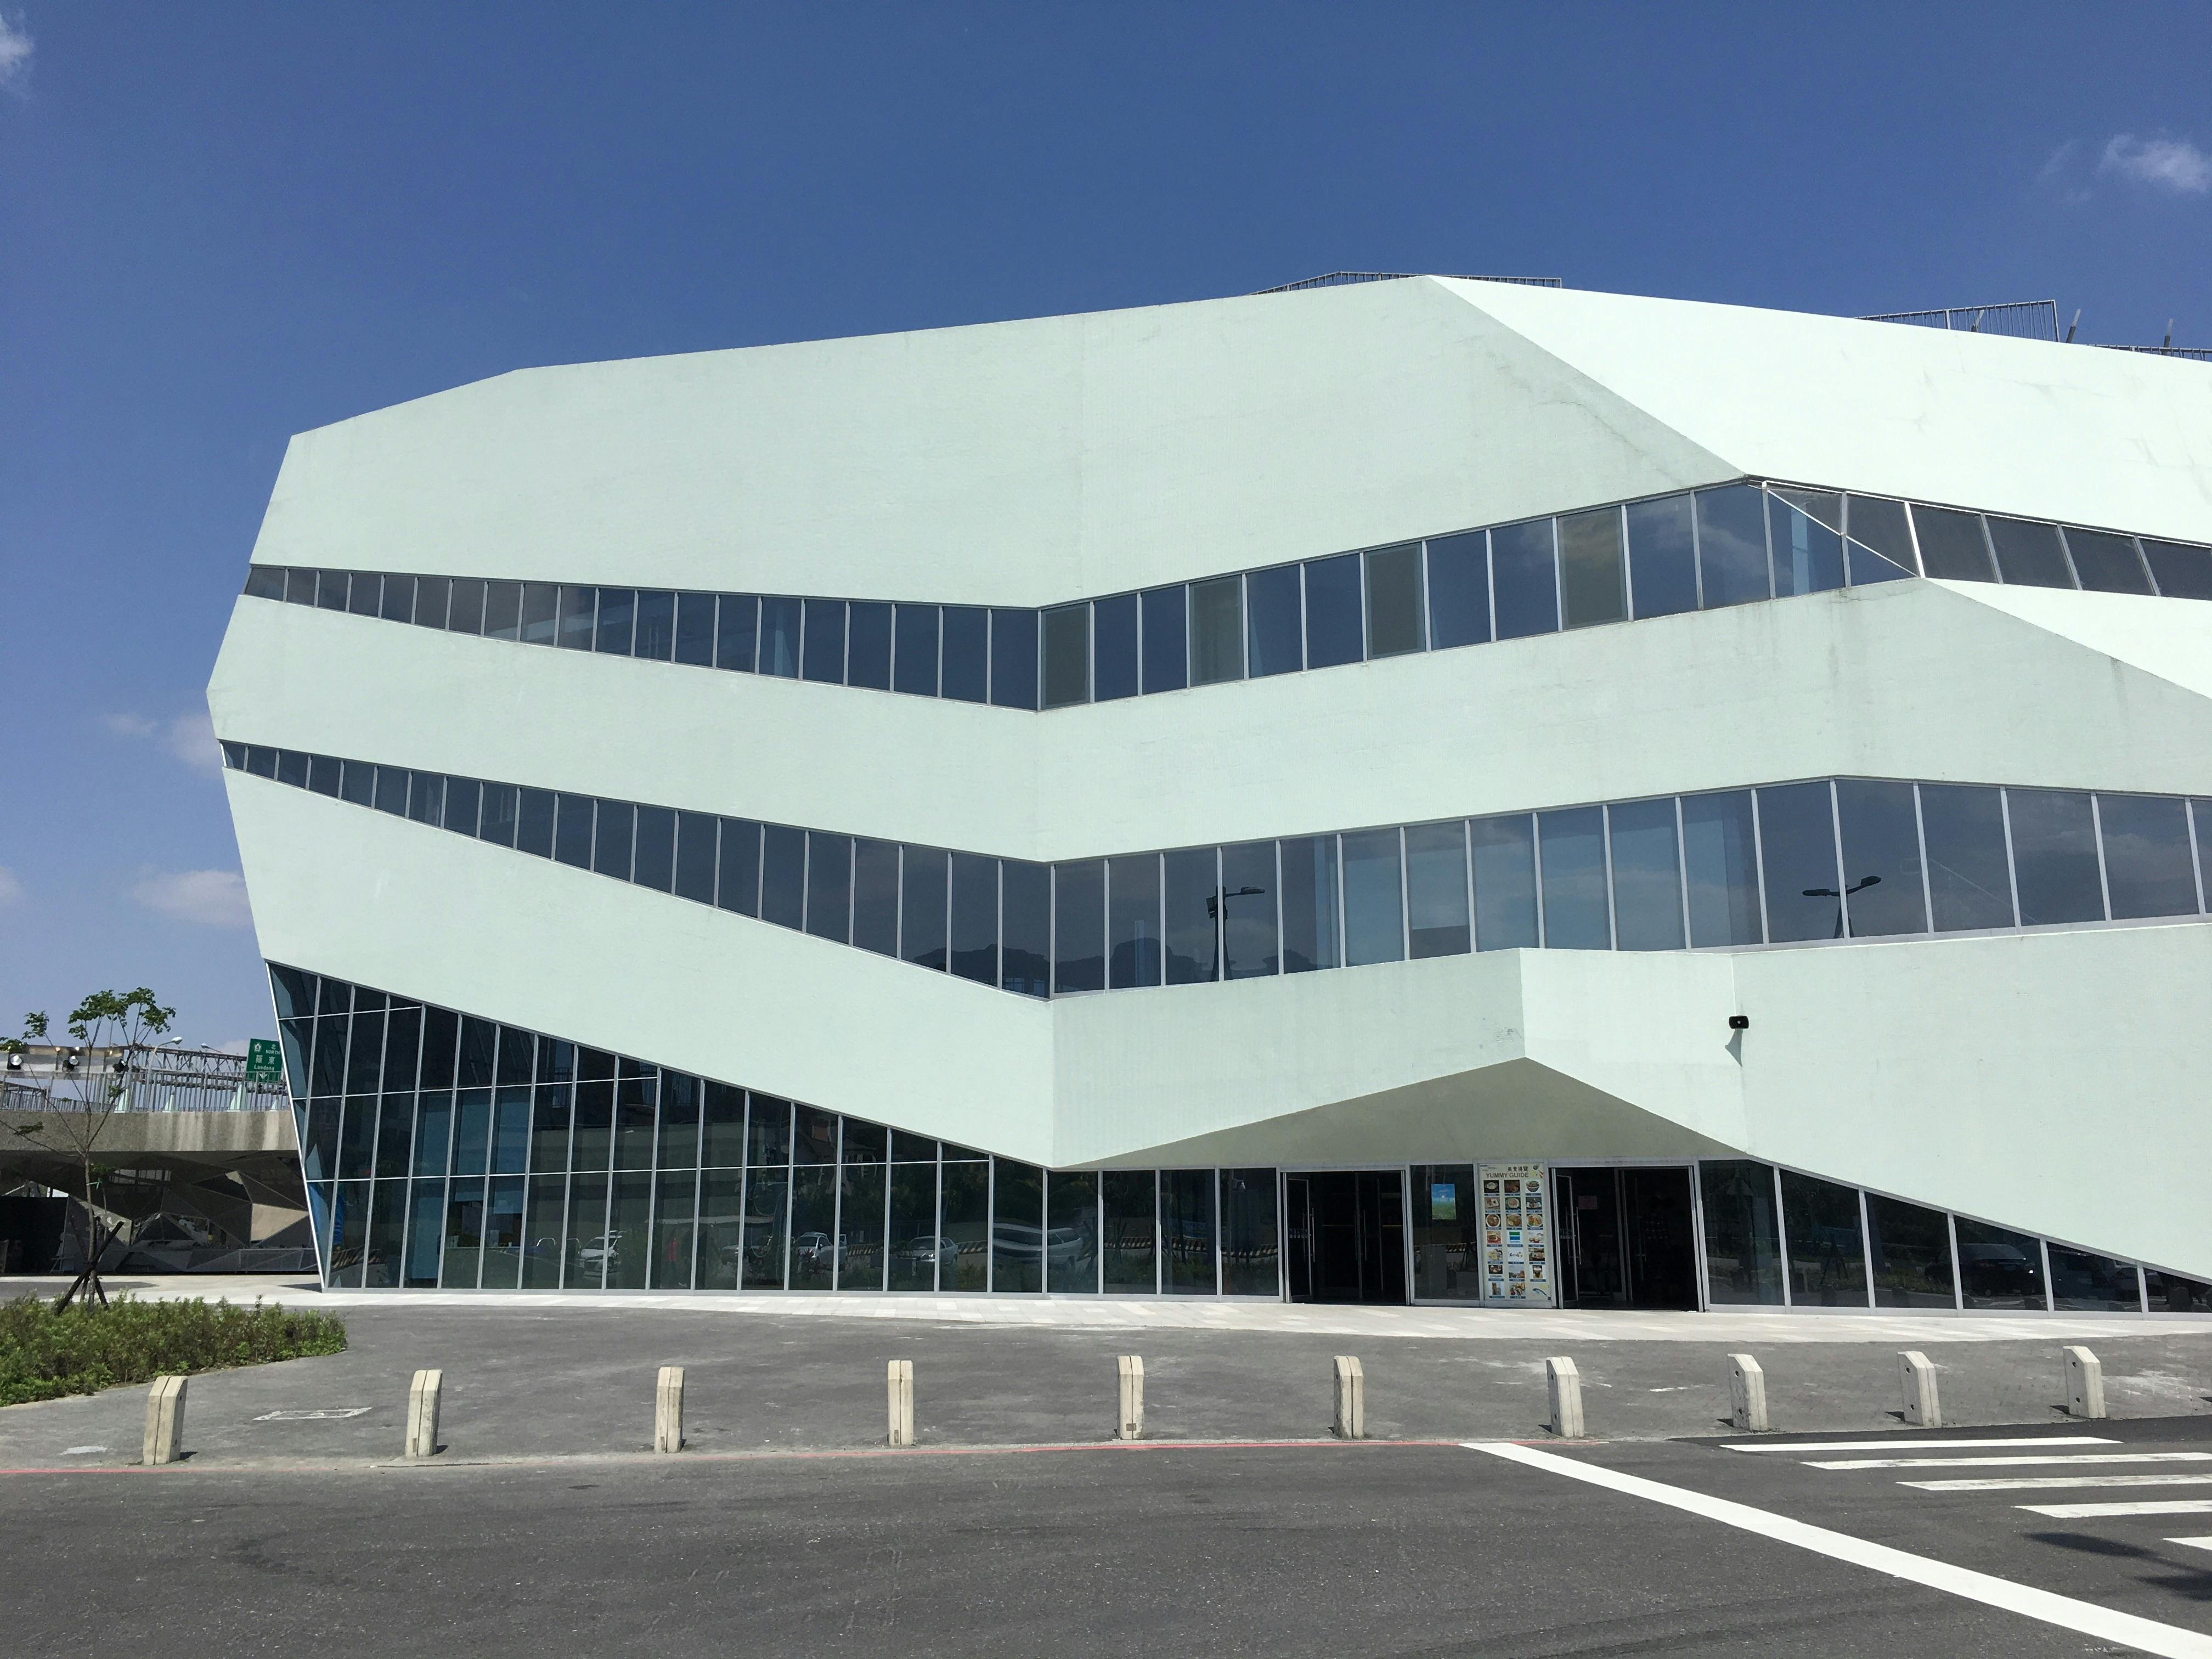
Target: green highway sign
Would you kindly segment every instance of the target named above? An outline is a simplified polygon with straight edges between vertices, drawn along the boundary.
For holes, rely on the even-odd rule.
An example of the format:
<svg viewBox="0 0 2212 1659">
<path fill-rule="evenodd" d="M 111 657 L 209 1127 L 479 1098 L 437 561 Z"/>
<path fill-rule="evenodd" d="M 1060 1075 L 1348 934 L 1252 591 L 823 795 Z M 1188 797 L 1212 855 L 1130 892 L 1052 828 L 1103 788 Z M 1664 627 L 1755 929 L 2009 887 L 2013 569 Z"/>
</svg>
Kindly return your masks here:
<svg viewBox="0 0 2212 1659">
<path fill-rule="evenodd" d="M 250 1041 L 246 1067 L 246 1078 L 252 1081 L 281 1081 L 283 1075 L 281 1051 L 278 1042 L 273 1040 L 256 1039 Z"/>
</svg>

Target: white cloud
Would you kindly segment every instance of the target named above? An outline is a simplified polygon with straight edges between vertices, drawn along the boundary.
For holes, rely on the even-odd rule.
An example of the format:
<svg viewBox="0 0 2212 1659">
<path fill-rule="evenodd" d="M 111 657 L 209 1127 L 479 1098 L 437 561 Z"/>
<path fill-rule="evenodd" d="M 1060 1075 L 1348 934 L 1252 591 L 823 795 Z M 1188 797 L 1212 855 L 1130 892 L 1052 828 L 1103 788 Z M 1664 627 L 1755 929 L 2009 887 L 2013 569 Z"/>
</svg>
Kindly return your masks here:
<svg viewBox="0 0 2212 1659">
<path fill-rule="evenodd" d="M 249 1039 L 241 1037 L 228 1040 L 215 1046 L 216 1052 L 242 1056 L 249 1054 Z"/>
<path fill-rule="evenodd" d="M 0 14 L 0 87 L 18 91 L 27 82 L 35 44 L 20 15 L 12 21 L 4 14 Z"/>
<path fill-rule="evenodd" d="M 20 881 L 10 870 L 4 866 L 0 866 L 0 906 L 5 906 L 23 897 L 24 890 Z"/>
<path fill-rule="evenodd" d="M 220 927 L 244 927 L 251 925 L 251 915 L 241 873 L 235 872 L 207 870 L 167 872 L 149 871 L 132 886 L 130 896 L 144 907 L 185 921 Z"/>
<path fill-rule="evenodd" d="M 103 717 L 103 725 L 114 734 L 131 738 L 156 741 L 175 758 L 194 769 L 214 775 L 222 770 L 222 753 L 212 728 L 212 720 L 204 710 L 191 710 L 162 721 L 132 713 L 114 713 Z"/>
<path fill-rule="evenodd" d="M 2100 174 L 2116 174 L 2140 184 L 2185 194 L 2203 194 L 2212 191 L 2212 156 L 2185 139 L 2164 138 L 2140 139 L 2131 134 L 2118 134 L 2107 140 L 2097 167 Z"/>
</svg>

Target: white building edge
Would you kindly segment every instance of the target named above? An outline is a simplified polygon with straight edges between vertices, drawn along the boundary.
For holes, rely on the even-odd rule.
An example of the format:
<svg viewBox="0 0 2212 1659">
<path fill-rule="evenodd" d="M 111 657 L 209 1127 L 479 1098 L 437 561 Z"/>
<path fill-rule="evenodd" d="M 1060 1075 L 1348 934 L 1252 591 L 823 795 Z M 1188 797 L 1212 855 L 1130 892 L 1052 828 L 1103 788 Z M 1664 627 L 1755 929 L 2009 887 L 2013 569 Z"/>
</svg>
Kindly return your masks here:
<svg viewBox="0 0 2212 1659">
<path fill-rule="evenodd" d="M 270 962 L 1053 1170 L 1398 1171 L 1353 1199 L 1366 1239 L 1407 1256 L 1364 1294 L 1470 1297 L 1543 1300 L 1744 1299 L 1934 1304 L 2112 1304 L 2033 1238 L 2148 1267 L 2150 1306 L 2200 1305 L 2212 1266 L 2205 1079 L 2212 1073 L 2212 602 L 2186 598 L 2212 535 L 2212 373 L 2186 361 L 1737 307 L 1426 277 L 1090 315 L 512 373 L 301 435 L 289 447 L 210 690 L 261 950 Z M 1993 926 L 1928 918 L 1948 876 L 1925 828 L 1883 896 L 1927 888 L 1913 932 L 1790 942 L 1779 917 L 1806 890 L 1765 886 L 1775 941 L 1668 949 L 1486 948 L 1479 853 L 1471 951 L 1431 900 L 1447 955 L 1206 983 L 1026 996 L 690 899 L 602 875 L 356 804 L 338 761 L 776 825 L 1045 864 L 1844 779 L 2007 787 L 2012 912 Z M 1810 491 L 1766 498 L 1778 597 L 1039 711 L 555 648 L 386 620 L 397 580 L 337 610 L 318 570 L 639 591 L 1045 608 L 1750 480 Z M 366 1092 L 310 1062 L 313 1032 L 279 991 L 334 1278 L 702 1285 L 780 1249 L 781 1273 L 915 1278 L 915 1237 L 992 1258 L 1001 1288 L 1137 1260 L 1127 1218 L 1021 1219 L 1022 1177 L 988 1234 L 901 1213 L 876 1176 L 835 1182 L 853 1213 L 808 1228 L 775 1186 L 631 1178 L 603 1226 L 539 1160 L 459 1150 L 441 1200 L 420 1146 L 378 1159 Z M 1746 1159 L 1960 1218 L 1945 1248 L 1984 1279 L 1885 1266 L 1876 1217 L 1802 1200 L 1786 1245 L 1726 1243 L 1710 1183 L 1685 1182 L 1688 1234 L 1640 1241 L 1639 1201 L 1595 1176 L 1522 1174 L 1555 1212 L 1496 1259 L 1472 1190 L 1484 1163 L 1684 1169 Z M 2023 571 L 2054 547 L 2069 584 L 2108 586 L 2121 544 L 2144 575 L 2134 592 L 1933 577 L 1826 585 L 1840 491 L 1873 527 L 1885 500 L 1996 514 Z M 1226 1286 L 1309 1294 L 1328 1193 L 1272 1173 L 1268 1209 L 1291 1261 Z M 1178 1250 L 1231 1254 L 1212 1213 L 1159 1221 L 1161 1289 Z M 1373 859 L 1341 866 L 1339 931 L 1375 939 Z M 1644 1249 L 1703 1250 L 1698 1274 L 1637 1287 L 1611 1259 Z M 2091 826 L 2100 915 L 2017 886 L 2082 876 L 2075 812 Z M 1093 670 L 1103 691 L 1120 636 L 1102 609 Z M 1261 588 L 1248 584 L 1241 644 L 1258 664 Z M 1986 1232 L 1973 1222 L 2031 1236 L 2025 1270 Z M 1159 951 L 1125 935 L 1121 959 L 1157 979 Z M 1676 817 L 1678 871 L 1697 883 L 1688 818 Z M 1582 605 L 1607 568 L 1584 533 Z M 1316 571 L 1308 629 L 1329 624 Z"/>
</svg>

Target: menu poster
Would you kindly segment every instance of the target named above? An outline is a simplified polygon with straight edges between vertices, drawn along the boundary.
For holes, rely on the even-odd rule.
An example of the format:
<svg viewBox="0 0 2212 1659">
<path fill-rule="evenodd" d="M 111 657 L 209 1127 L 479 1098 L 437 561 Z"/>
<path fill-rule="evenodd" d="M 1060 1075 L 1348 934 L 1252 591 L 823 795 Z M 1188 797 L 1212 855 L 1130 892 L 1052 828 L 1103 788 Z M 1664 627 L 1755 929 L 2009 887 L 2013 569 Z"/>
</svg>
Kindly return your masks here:
<svg viewBox="0 0 2212 1659">
<path fill-rule="evenodd" d="M 1477 1177 L 1485 1226 L 1484 1301 L 1493 1304 L 1549 1307 L 1555 1305 L 1547 1166 L 1540 1163 L 1480 1164 Z"/>
</svg>

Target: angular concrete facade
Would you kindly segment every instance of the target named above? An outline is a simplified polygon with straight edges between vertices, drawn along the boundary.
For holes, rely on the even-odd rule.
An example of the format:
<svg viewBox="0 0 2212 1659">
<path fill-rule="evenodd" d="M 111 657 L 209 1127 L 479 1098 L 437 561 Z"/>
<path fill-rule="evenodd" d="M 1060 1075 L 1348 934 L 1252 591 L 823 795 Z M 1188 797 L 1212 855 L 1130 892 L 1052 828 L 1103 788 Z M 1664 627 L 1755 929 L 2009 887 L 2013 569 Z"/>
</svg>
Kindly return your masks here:
<svg viewBox="0 0 2212 1659">
<path fill-rule="evenodd" d="M 1334 1170 L 1466 1168 L 1503 1158 L 1582 1168 L 1753 1161 L 2183 1278 L 2212 1278 L 2212 1222 L 2196 1173 L 2212 1152 L 2212 948 L 2202 863 L 2212 823 L 2212 604 L 2186 595 L 2212 529 L 2212 372 L 2120 352 L 1654 300 L 1419 278 L 1099 315 L 515 373 L 301 435 L 290 447 L 210 692 L 262 951 L 272 963 L 1054 1171 Z M 988 984 L 858 945 L 864 899 L 842 892 L 837 938 L 668 891 L 628 838 L 653 833 L 676 823 L 738 824 L 801 826 L 863 877 L 868 839 L 1004 861 Z M 1140 854 L 1337 837 L 1328 891 L 1335 971 L 1292 972 L 1289 911 L 1277 907 L 1275 969 L 1231 978 L 1231 878 L 1208 889 L 1214 940 L 1179 945 L 1172 890 L 1126 938 L 1109 905 L 1098 973 L 1139 981 L 1092 995 L 1066 967 L 1073 868 L 1105 859 L 1126 891 Z M 1379 960 L 1354 907 L 1382 903 L 1368 827 L 1526 819 L 1559 883 L 1577 810 L 1596 804 L 1604 949 L 1490 948 L 1478 823 L 1472 918 L 1423 957 L 1413 839 L 1391 840 L 1402 960 Z M 530 586 L 509 632 L 490 620 L 510 583 L 584 594 L 732 596 L 775 595 L 838 601 L 839 678 L 718 672 L 629 632 L 596 650 L 528 649 Z M 1626 805 L 1760 792 L 1766 927 L 1701 942 L 1690 808 L 1669 809 L 1684 928 L 1673 948 L 1626 949 Z M 875 603 L 1046 611 L 1043 708 L 869 689 Z M 1109 696 L 1120 599 L 1240 573 L 1237 675 L 1152 695 Z M 1421 646 L 1382 654 L 1384 562 L 1308 566 L 1299 638 L 1317 664 L 1331 570 L 1365 571 L 1365 659 L 1261 674 L 1262 575 L 1297 562 L 1414 549 Z M 492 787 L 595 800 L 622 813 L 621 878 L 520 850 L 340 781 L 345 767 L 407 769 L 489 827 Z M 1835 892 L 1777 875 L 1785 792 L 1834 829 L 1843 887 L 1860 893 L 1852 800 L 1894 801 L 1920 837 L 1886 879 L 1923 885 L 1920 927 L 1864 933 Z M 2010 910 L 1993 926 L 1944 921 L 1933 815 L 1979 792 L 2003 815 Z M 1013 994 L 1014 866 L 1060 866 L 1052 994 Z M 1647 615 L 1636 506 L 1679 499 L 1702 606 Z M 1509 536 L 1550 517 L 1553 625 L 1506 638 Z M 1972 522 L 1998 575 L 2062 546 L 2066 586 L 1932 576 L 1936 526 Z M 1484 526 L 1485 639 L 1442 649 L 1443 559 Z M 1765 514 L 1759 602 L 1718 602 L 1723 513 Z M 463 630 L 407 624 L 391 600 L 448 577 L 493 596 Z M 1867 522 L 1908 501 L 1923 544 L 1842 543 L 1844 500 Z M 2063 921 L 2027 884 L 2095 870 L 2102 908 Z M 1083 600 L 1084 696 L 1051 707 L 1054 657 Z M 338 1166 L 335 1105 L 328 1181 L 428 1179 L 421 1158 Z M 1197 665 L 1200 597 L 1142 611 L 1156 642 L 1170 611 Z M 1783 927 L 1778 907 L 1835 900 L 1835 939 Z M 1702 1303 L 1717 1225 L 1692 1174 Z M 1867 1282 L 1883 1279 L 1872 1211 L 1857 1241 Z M 2127 901 L 2133 860 L 2176 898 Z M 656 1210 L 654 1284 L 682 1250 Z M 2091 556 L 2137 560 L 2144 580 L 2094 576 Z M 1451 1214 L 1408 1219 L 1416 1254 Z M 1778 1243 L 1790 1284 L 1812 1246 Z"/>
</svg>

